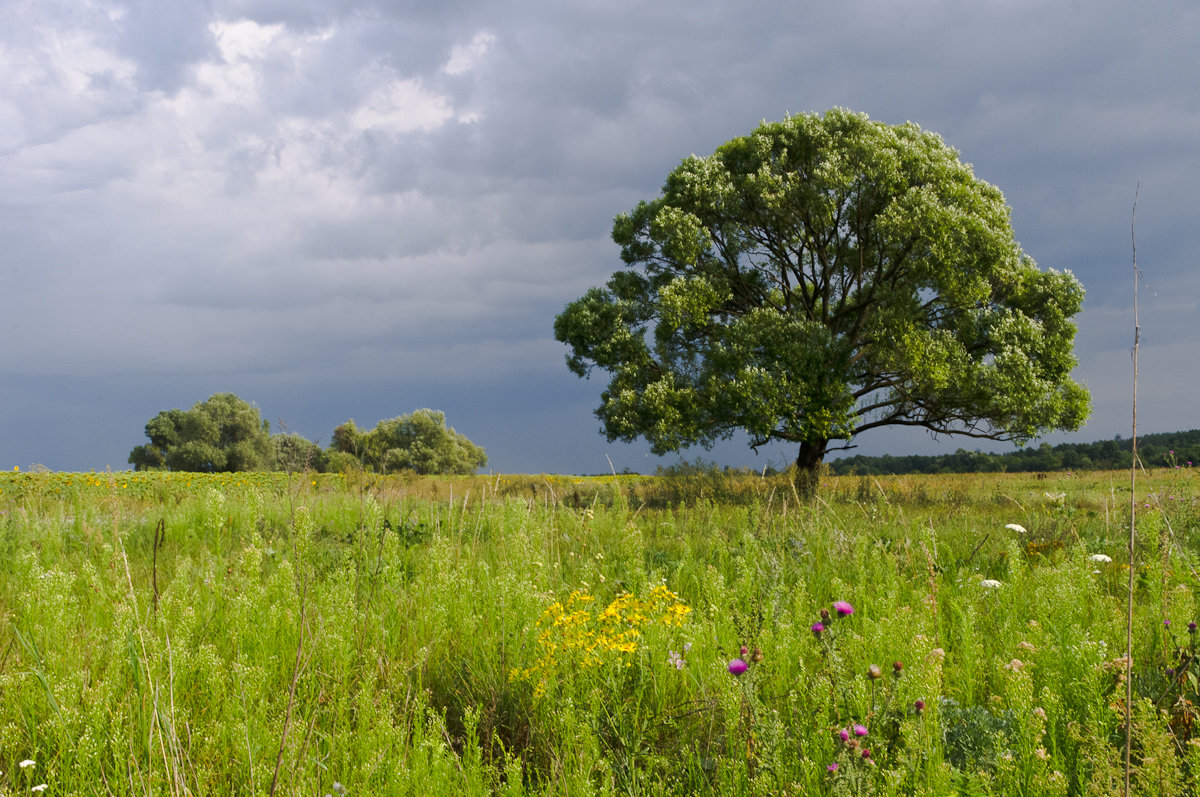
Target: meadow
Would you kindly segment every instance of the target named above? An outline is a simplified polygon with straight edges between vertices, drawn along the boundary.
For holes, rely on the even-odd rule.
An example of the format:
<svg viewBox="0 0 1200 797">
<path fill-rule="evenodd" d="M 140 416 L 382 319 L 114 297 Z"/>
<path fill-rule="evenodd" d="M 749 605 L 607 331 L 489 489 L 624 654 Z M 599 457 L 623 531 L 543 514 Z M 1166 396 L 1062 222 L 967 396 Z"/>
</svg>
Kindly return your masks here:
<svg viewBox="0 0 1200 797">
<path fill-rule="evenodd" d="M 814 502 L 800 501 L 786 479 L 707 473 L 678 478 L 507 476 L 441 478 L 361 475 L 6 472 L 0 476 L 0 794 L 191 795 L 616 794 L 1083 795 L 1120 793 L 1123 776 L 1130 481 L 1120 473 L 857 477 L 826 477 Z M 1149 795 L 1200 794 L 1199 670 L 1196 635 L 1200 527 L 1194 471 L 1184 467 L 1140 474 L 1134 595 L 1132 792 Z"/>
</svg>

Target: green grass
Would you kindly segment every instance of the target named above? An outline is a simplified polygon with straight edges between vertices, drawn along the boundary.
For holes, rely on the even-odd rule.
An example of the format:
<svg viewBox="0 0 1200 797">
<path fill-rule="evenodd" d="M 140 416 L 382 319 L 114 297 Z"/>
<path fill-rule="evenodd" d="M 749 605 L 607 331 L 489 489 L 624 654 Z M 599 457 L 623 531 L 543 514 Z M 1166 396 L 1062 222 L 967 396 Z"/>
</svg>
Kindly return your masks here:
<svg viewBox="0 0 1200 797">
<path fill-rule="evenodd" d="M 45 782 L 45 794 L 769 794 L 1110 794 L 1121 782 L 1129 486 L 1108 473 L 1042 478 L 1030 475 L 827 478 L 815 504 L 799 502 L 786 480 L 706 474 L 679 479 L 528 476 L 431 479 L 332 476 L 7 473 L 0 475 L 0 794 L 23 793 Z M 1193 659 L 1200 532 L 1193 473 L 1163 470 L 1139 479 L 1139 545 L 1135 566 L 1134 791 L 1140 794 L 1188 794 L 1200 791 L 1200 736 L 1195 721 L 1200 664 Z M 836 600 L 852 603 L 855 612 L 812 629 Z M 689 608 L 666 623 L 667 592 Z M 735 657 L 749 664 L 740 677 L 727 670 Z"/>
</svg>

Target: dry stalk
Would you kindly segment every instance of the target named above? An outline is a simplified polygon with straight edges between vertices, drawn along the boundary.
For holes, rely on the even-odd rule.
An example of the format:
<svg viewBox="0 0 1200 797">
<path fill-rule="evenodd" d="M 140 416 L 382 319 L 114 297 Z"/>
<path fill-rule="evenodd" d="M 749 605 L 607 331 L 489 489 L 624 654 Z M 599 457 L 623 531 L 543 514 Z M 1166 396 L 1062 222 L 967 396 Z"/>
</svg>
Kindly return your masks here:
<svg viewBox="0 0 1200 797">
<path fill-rule="evenodd" d="M 157 579 L 157 563 L 158 553 L 165 541 L 165 517 L 159 519 L 158 523 L 155 528 L 152 553 L 152 576 L 153 598 L 152 604 L 154 613 L 157 614 L 157 610 L 159 601 L 159 591 Z"/>
<path fill-rule="evenodd" d="M 1138 286 L 1141 276 L 1136 261 L 1136 237 L 1135 233 L 1136 207 L 1141 185 L 1138 181 L 1131 216 L 1131 239 L 1134 280 L 1133 306 L 1134 312 L 1134 334 L 1132 354 L 1133 373 L 1132 412 L 1130 525 L 1128 544 L 1128 571 L 1125 662 L 1126 669 L 1124 718 L 1125 728 L 1124 772 L 1123 795 L 1127 797 L 1130 793 L 1132 728 L 1132 702 L 1133 696 L 1132 681 L 1133 607 L 1135 579 L 1135 553 L 1137 508 L 1136 479 L 1138 461 L 1137 446 L 1137 411 L 1138 351 L 1140 332 L 1138 313 Z"/>
</svg>

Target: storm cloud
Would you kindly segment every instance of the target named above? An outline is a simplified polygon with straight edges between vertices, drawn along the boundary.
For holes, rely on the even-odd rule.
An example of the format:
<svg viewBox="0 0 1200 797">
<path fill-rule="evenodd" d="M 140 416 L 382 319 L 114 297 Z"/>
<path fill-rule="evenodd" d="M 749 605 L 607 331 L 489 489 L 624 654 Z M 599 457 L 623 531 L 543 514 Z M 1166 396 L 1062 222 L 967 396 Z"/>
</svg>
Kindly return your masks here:
<svg viewBox="0 0 1200 797">
<path fill-rule="evenodd" d="M 669 171 L 690 153 L 705 154 L 763 121 L 838 105 L 937 131 L 1009 199 L 1018 240 L 1040 266 L 1071 269 L 1089 291 L 1079 324 L 1077 377 L 1093 390 L 1094 416 L 1071 440 L 1129 435 L 1132 326 L 1131 210 L 1138 184 L 1137 235 L 1142 323 L 1140 424 L 1145 432 L 1193 428 L 1198 329 L 1194 183 L 1200 171 L 1200 92 L 1194 81 L 1200 10 L 1184 2 L 792 3 L 456 2 L 63 0 L 5 4 L 0 21 L 0 466 L 43 464 L 55 469 L 121 468 L 152 415 L 228 390 L 258 404 L 273 423 L 326 442 L 335 425 L 353 416 L 364 426 L 423 406 L 443 409 L 452 425 L 486 448 L 495 470 L 591 472 L 655 467 L 644 445 L 607 444 L 592 413 L 604 384 L 571 376 L 551 332 L 555 313 L 621 265 L 609 233 L 613 216 L 654 195 Z M 937 451 L 976 443 L 891 433 L 861 438 L 859 453 Z M 754 453 L 737 440 L 704 457 L 757 467 L 784 463 L 794 452 L 773 448 Z"/>
</svg>

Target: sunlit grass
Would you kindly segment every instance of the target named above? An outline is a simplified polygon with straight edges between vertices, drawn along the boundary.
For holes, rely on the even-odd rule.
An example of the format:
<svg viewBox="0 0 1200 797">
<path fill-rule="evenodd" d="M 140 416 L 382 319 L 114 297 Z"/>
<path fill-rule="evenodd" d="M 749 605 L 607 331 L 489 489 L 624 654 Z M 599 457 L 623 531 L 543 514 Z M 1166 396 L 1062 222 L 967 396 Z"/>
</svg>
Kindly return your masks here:
<svg viewBox="0 0 1200 797">
<path fill-rule="evenodd" d="M 1040 478 L 1033 474 L 826 479 L 815 504 L 799 502 L 786 479 L 712 474 L 682 480 L 630 477 L 488 476 L 429 479 L 361 475 L 120 473 L 65 474 L 4 471 L 0 487 L 0 793 L 123 794 L 333 794 L 472 793 L 1105 794 L 1120 775 L 1128 486 L 1108 473 Z M 1140 479 L 1135 644 L 1135 780 L 1141 793 L 1194 793 L 1200 786 L 1196 637 L 1196 560 L 1200 542 L 1192 473 L 1179 469 Z"/>
</svg>

